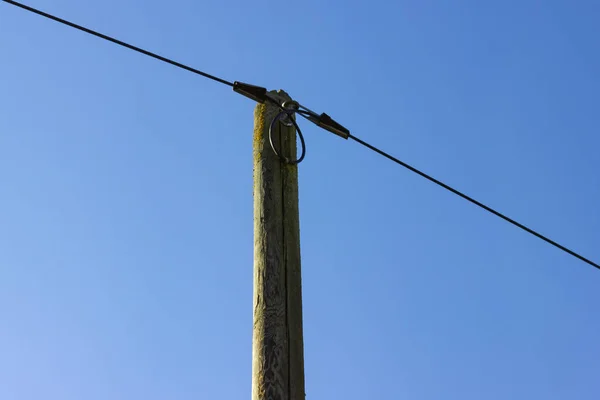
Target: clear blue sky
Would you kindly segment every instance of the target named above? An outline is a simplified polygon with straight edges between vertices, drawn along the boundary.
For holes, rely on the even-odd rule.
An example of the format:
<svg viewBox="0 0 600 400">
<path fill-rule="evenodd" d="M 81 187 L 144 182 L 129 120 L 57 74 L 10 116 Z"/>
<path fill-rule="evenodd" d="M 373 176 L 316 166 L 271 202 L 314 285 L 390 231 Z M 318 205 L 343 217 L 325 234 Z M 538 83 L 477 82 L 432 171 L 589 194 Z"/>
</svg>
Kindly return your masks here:
<svg viewBox="0 0 600 400">
<path fill-rule="evenodd" d="M 250 399 L 252 307 L 252 102 L 220 85 L 1 3 L 0 11 L 0 398 L 10 400 Z M 284 2 L 254 1 L 28 0 L 28 4 L 227 78 L 285 90 L 312 109 L 329 113 L 357 135 L 593 259 L 600 260 L 600 179 L 598 94 L 600 90 L 600 3 L 593 1 L 454 1 Z M 600 395 L 600 272 L 353 143 L 303 123 L 309 152 L 300 169 L 300 188 L 307 399 L 596 400 Z"/>
</svg>

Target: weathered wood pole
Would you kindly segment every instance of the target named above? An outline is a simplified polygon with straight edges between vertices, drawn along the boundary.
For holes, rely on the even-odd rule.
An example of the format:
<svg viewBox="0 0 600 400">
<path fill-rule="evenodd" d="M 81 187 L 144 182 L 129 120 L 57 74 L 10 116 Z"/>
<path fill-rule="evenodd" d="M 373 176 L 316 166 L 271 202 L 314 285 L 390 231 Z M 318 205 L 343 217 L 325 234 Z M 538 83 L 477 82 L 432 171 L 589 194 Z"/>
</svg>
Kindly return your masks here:
<svg viewBox="0 0 600 400">
<path fill-rule="evenodd" d="M 299 237 L 298 182 L 297 166 L 287 164 L 274 153 L 269 142 L 269 125 L 280 110 L 274 105 L 267 102 L 256 106 L 254 117 L 253 157 L 254 161 L 254 266 L 252 380 L 252 400 L 305 400 L 300 250 Z M 282 155 L 294 160 L 296 153 L 296 137 L 294 128 L 277 122 L 273 128 L 273 140 Z M 283 101 L 291 99 L 284 91 L 271 92 Z"/>
</svg>

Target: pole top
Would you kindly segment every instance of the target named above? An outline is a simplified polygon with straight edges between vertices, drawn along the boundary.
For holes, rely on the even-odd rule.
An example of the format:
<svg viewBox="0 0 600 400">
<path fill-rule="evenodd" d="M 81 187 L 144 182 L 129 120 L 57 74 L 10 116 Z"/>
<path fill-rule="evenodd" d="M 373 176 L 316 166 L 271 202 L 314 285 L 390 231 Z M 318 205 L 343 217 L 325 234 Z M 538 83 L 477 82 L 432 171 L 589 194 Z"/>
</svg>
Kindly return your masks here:
<svg viewBox="0 0 600 400">
<path fill-rule="evenodd" d="M 288 127 L 292 124 L 289 120 L 292 114 L 296 113 L 301 116 L 314 123 L 320 127 L 345 139 L 350 138 L 350 131 L 325 113 L 318 114 L 297 102 L 291 99 L 288 93 L 281 89 L 269 91 L 265 88 L 241 82 L 235 81 L 232 87 L 234 91 L 260 103 L 264 103 L 268 101 L 275 104 L 285 113 L 289 116 L 284 122 Z"/>
</svg>

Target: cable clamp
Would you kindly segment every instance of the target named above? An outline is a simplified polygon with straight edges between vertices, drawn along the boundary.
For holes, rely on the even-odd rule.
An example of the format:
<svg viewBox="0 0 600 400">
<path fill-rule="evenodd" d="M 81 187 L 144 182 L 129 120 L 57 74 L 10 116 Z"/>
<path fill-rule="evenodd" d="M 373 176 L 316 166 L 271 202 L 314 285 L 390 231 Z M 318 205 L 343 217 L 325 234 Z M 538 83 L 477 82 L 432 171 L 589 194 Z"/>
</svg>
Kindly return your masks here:
<svg viewBox="0 0 600 400">
<path fill-rule="evenodd" d="M 345 139 L 348 139 L 350 135 L 350 131 L 346 128 L 334 120 L 328 115 L 324 113 L 318 114 L 304 106 L 300 105 L 299 107 L 298 114 L 322 128 L 339 136 Z"/>
<path fill-rule="evenodd" d="M 241 82 L 235 81 L 233 85 L 233 90 L 238 93 L 255 101 L 260 103 L 264 103 L 268 98 L 269 100 L 268 93 L 266 88 L 253 85 Z"/>
</svg>

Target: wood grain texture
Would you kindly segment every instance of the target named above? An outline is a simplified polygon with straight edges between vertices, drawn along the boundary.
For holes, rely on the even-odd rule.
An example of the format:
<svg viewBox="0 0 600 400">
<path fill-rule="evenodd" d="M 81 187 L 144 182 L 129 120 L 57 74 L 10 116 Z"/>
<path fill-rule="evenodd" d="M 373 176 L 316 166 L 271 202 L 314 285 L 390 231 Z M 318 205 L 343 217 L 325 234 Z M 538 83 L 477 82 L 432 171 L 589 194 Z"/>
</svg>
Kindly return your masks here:
<svg viewBox="0 0 600 400">
<path fill-rule="evenodd" d="M 254 145 L 254 307 L 252 383 L 252 400 L 305 400 L 304 375 L 301 276 L 299 237 L 298 186 L 297 166 L 286 165 L 275 155 L 269 143 L 268 134 L 269 124 L 280 110 L 271 104 L 258 104 L 255 110 Z M 294 128 L 277 123 L 273 132 L 273 138 L 281 153 L 290 158 L 296 158 L 296 142 Z M 285 92 L 279 91 L 273 93 L 288 101 L 289 97 Z"/>
</svg>

